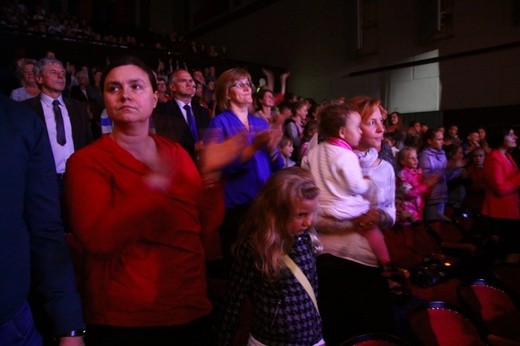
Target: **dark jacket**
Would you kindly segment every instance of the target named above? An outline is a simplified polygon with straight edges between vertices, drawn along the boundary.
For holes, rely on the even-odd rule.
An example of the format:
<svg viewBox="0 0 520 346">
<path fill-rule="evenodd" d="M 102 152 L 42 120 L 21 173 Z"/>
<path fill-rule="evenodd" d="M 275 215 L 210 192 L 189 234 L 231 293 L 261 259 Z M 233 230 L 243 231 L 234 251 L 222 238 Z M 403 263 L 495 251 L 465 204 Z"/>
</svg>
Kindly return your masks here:
<svg viewBox="0 0 520 346">
<path fill-rule="evenodd" d="M 195 150 L 195 141 L 187 123 L 176 101 L 174 99 L 163 104 L 158 104 L 153 114 L 153 120 L 155 125 L 156 133 L 167 137 L 181 144 L 181 145 L 189 154 L 196 163 L 197 161 L 197 156 Z M 207 109 L 206 109 L 196 102 L 190 102 L 198 131 L 199 139 L 200 140 L 204 137 L 204 133 L 208 126 L 210 119 Z"/>
<path fill-rule="evenodd" d="M 75 151 L 91 143 L 93 139 L 91 129 L 91 127 L 87 113 L 86 106 L 80 102 L 72 99 L 63 98 L 63 100 L 67 109 L 71 123 L 74 146 Z M 43 108 L 41 103 L 40 95 L 22 102 L 30 106 L 42 121 L 45 127 L 46 126 Z"/>
<path fill-rule="evenodd" d="M 60 217 L 60 207 L 58 185 L 53 158 L 47 133 L 35 114 L 25 105 L 10 100 L 0 94 L 0 175 L 0 242 L 0 325 L 11 319 L 16 311 L 26 302 L 30 286 L 34 288 L 37 295 L 52 321 L 55 335 L 82 328 L 84 324 L 82 314 L 80 299 L 75 287 L 75 277 L 68 247 L 65 241 L 63 228 Z"/>
</svg>

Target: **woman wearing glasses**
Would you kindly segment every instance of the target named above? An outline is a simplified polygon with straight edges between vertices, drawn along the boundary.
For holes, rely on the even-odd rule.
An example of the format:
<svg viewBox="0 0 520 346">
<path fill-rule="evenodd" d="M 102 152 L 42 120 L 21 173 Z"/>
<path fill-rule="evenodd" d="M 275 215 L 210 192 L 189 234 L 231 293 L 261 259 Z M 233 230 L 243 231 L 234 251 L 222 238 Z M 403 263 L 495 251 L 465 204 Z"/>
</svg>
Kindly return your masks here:
<svg viewBox="0 0 520 346">
<path fill-rule="evenodd" d="M 202 171 L 206 178 L 209 174 L 218 172 L 224 186 L 226 213 L 220 232 L 223 254 L 226 265 L 231 263 L 231 246 L 235 240 L 240 223 L 250 206 L 253 200 L 272 173 L 282 168 L 284 164 L 283 158 L 276 146 L 282 137 L 282 129 L 281 124 L 275 124 L 270 127 L 266 121 L 249 113 L 249 108 L 253 101 L 252 94 L 251 75 L 246 71 L 239 68 L 233 68 L 222 73 L 216 84 L 216 92 L 217 106 L 222 112 L 211 120 L 205 139 L 206 149 L 202 159 Z"/>
</svg>

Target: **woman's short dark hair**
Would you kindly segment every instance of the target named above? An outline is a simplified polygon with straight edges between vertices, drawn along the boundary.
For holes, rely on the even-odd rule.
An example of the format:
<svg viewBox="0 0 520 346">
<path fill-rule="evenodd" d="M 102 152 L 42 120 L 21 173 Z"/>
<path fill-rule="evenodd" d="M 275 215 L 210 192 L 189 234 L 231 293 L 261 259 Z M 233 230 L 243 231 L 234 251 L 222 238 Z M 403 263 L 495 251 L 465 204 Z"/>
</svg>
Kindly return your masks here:
<svg viewBox="0 0 520 346">
<path fill-rule="evenodd" d="M 504 124 L 502 125 L 496 125 L 490 128 L 487 132 L 486 137 L 489 147 L 495 149 L 501 147 L 504 142 L 505 137 L 507 136 L 512 129 L 511 125 Z"/>
<path fill-rule="evenodd" d="M 153 90 L 154 92 L 157 91 L 157 80 L 155 75 L 152 69 L 141 60 L 133 56 L 126 56 L 117 60 L 105 67 L 101 79 L 100 84 L 102 92 L 104 92 L 104 85 L 106 77 L 112 70 L 118 67 L 122 66 L 133 65 L 138 67 L 144 71 L 147 74 Z"/>
</svg>

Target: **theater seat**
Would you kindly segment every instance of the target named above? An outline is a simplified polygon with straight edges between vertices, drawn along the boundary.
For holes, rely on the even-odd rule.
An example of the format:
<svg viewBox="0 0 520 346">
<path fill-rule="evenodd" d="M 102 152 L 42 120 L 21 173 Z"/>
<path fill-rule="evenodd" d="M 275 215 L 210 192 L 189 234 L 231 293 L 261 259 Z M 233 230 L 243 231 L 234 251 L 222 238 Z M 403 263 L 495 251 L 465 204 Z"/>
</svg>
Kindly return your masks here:
<svg viewBox="0 0 520 346">
<path fill-rule="evenodd" d="M 494 277 L 501 283 L 510 290 L 516 294 L 516 298 L 520 297 L 520 265 L 511 263 L 499 263 L 494 266 L 491 270 Z"/>
<path fill-rule="evenodd" d="M 388 334 L 376 333 L 370 333 L 353 337 L 342 343 L 340 346 L 405 346 L 409 345 L 409 343 L 393 335 Z"/>
<path fill-rule="evenodd" d="M 427 346 L 461 346 L 468 345 L 477 346 L 486 344 L 482 339 L 476 326 L 469 318 L 456 308 L 443 302 L 437 301 L 432 302 L 427 302 L 419 305 L 410 311 L 409 318 L 410 327 L 417 340 L 417 344 L 421 344 Z"/>
<path fill-rule="evenodd" d="M 466 257 L 464 256 L 475 254 L 477 250 L 477 246 L 474 244 L 468 241 L 462 231 L 453 223 L 445 221 L 433 221 L 427 224 L 428 231 L 437 241 L 443 250 L 443 252 L 450 253 L 458 257 Z"/>
<path fill-rule="evenodd" d="M 487 330 L 488 336 L 488 341 L 494 345 L 506 345 L 513 344 L 520 345 L 520 313 L 509 296 L 505 291 L 490 284 L 484 280 L 480 279 L 475 281 L 462 284 L 458 289 L 458 294 L 462 303 L 482 320 Z"/>
</svg>

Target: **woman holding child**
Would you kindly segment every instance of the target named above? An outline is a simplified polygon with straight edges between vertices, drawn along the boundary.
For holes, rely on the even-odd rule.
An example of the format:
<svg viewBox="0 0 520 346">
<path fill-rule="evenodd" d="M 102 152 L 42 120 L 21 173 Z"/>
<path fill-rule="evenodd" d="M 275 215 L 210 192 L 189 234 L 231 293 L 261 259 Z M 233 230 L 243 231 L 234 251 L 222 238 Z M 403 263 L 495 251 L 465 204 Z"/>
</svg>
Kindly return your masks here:
<svg viewBox="0 0 520 346">
<path fill-rule="evenodd" d="M 387 247 L 379 242 L 379 250 L 375 241 L 377 233 L 372 230 L 377 226 L 379 232 L 392 226 L 395 220 L 395 177 L 393 169 L 389 163 L 378 158 L 378 149 L 383 138 L 384 127 L 382 114 L 387 111 L 381 106 L 379 99 L 371 99 L 367 97 L 356 97 L 348 102 L 360 116 L 360 125 L 361 134 L 358 144 L 352 146 L 354 157 L 358 156 L 363 178 L 368 176 L 369 188 L 363 193 L 363 199 L 369 200 L 370 208 L 361 215 L 348 220 L 336 220 L 324 216 L 323 211 L 318 213 L 316 226 L 324 248 L 323 252 L 317 259 L 318 276 L 319 280 L 318 301 L 323 323 L 323 336 L 328 345 L 337 345 L 355 335 L 373 332 L 382 332 L 391 333 L 393 329 L 392 308 L 387 281 L 383 275 L 384 271 L 380 270 L 382 249 Z M 356 198 L 357 204 L 365 204 L 362 199 Z M 348 124 L 344 125 L 340 131 L 346 131 Z M 308 152 L 311 157 L 313 150 L 318 150 L 319 146 Z"/>
</svg>

